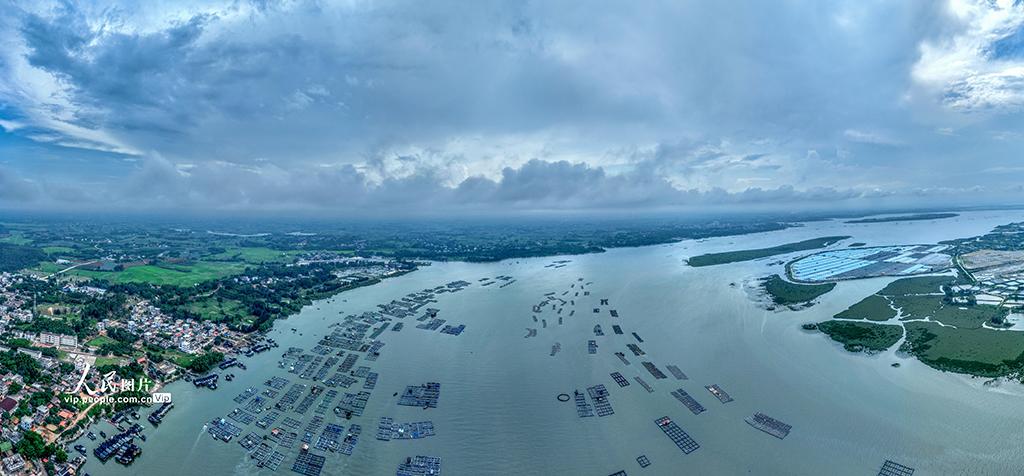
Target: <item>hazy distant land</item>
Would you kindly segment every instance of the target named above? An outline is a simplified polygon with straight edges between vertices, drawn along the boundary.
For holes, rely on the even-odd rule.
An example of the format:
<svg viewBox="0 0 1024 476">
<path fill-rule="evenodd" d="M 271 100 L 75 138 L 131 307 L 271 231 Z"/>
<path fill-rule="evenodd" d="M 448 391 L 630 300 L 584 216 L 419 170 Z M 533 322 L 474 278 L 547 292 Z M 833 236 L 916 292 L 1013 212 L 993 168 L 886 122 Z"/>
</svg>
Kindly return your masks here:
<svg viewBox="0 0 1024 476">
<path fill-rule="evenodd" d="M 928 213 L 924 214 L 919 214 L 895 216 L 872 218 L 866 218 L 846 221 L 845 223 L 854 224 L 864 224 L 909 221 L 932 220 L 951 218 L 959 216 L 957 213 Z"/>
<path fill-rule="evenodd" d="M 847 236 L 827 236 L 793 243 L 789 243 L 767 248 L 732 251 L 699 255 L 688 259 L 688 265 L 695 267 L 700 267 L 746 261 L 777 255 L 826 247 L 844 239 L 851 238 Z"/>
</svg>

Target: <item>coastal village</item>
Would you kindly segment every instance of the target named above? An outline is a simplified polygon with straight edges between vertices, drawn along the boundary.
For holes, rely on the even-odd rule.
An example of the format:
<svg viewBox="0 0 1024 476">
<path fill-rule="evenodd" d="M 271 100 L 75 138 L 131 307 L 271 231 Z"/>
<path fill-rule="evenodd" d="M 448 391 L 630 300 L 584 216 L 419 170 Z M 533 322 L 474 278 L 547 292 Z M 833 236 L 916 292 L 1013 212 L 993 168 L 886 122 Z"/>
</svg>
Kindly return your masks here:
<svg viewBox="0 0 1024 476">
<path fill-rule="evenodd" d="M 216 366 L 245 368 L 236 359 L 272 348 L 260 332 L 228 320 L 181 318 L 166 312 L 145 293 L 113 288 L 102 282 L 60 274 L 0 272 L 0 362 L 0 468 L 0 475 L 73 475 L 89 458 L 82 444 L 69 449 L 68 444 L 88 433 L 90 441 L 99 438 L 88 429 L 96 419 L 106 419 L 124 432 L 104 439 L 94 452 L 99 459 L 115 458 L 121 464 L 130 464 L 143 450 L 132 441 L 145 438 L 142 425 L 131 421 L 140 417 L 137 404 L 99 403 L 95 397 L 147 396 L 173 380 L 197 378 Z M 316 285 L 327 280 L 336 290 L 357 287 L 409 271 L 410 265 L 394 260 L 356 257 L 317 253 L 287 264 L 289 271 L 274 275 L 259 273 L 235 275 L 219 286 L 237 286 L 268 294 L 316 274 Z M 149 417 L 154 425 L 170 410 L 169 404 L 156 409 Z M 103 268 L 95 261 L 79 261 L 92 271 Z M 77 265 L 61 258 L 56 264 L 67 269 Z M 112 271 L 125 269 L 120 264 L 107 267 Z M 84 326 L 86 313 L 96 319 Z M 119 262 L 118 257 L 100 261 Z"/>
</svg>

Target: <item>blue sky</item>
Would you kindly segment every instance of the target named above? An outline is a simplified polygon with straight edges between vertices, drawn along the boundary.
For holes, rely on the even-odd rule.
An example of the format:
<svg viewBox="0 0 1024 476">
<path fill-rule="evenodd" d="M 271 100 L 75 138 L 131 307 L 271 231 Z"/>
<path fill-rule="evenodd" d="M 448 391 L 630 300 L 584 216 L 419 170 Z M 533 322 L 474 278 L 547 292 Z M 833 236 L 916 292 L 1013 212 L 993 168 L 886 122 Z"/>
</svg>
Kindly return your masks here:
<svg viewBox="0 0 1024 476">
<path fill-rule="evenodd" d="M 446 213 L 548 210 L 746 210 L 1021 204 L 1024 82 L 1024 6 L 1011 0 L 692 2 L 339 2 L 227 1 L 6 2 L 0 11 L 0 207 L 20 209 L 297 210 L 382 214 L 427 211 Z"/>
</svg>

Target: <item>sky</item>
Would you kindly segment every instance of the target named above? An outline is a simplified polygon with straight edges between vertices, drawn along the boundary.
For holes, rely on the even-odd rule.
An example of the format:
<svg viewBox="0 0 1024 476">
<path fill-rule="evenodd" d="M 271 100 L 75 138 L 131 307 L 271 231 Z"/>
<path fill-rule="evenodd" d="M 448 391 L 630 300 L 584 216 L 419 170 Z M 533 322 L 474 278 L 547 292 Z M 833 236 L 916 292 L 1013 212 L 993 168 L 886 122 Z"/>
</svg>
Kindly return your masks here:
<svg viewBox="0 0 1024 476">
<path fill-rule="evenodd" d="M 1024 203 L 1024 6 L 1020 0 L 644 1 L 393 2 L 389 1 L 92 1 L 0 0 L 0 208 L 19 210 L 260 211 L 398 216 L 405 214 L 495 214 L 512 212 L 780 210 L 1015 205 Z"/>
</svg>

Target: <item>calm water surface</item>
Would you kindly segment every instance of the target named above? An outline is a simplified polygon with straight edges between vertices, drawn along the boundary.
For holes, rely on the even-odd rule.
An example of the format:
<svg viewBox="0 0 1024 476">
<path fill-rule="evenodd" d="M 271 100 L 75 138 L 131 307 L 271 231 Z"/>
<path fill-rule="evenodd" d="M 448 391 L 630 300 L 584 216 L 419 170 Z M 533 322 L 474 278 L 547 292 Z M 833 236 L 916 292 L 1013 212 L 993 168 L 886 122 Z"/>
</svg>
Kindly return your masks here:
<svg viewBox="0 0 1024 476">
<path fill-rule="evenodd" d="M 85 471 L 94 474 L 274 474 L 251 463 L 241 445 L 213 441 L 203 430 L 203 423 L 235 409 L 234 395 L 277 374 L 300 381 L 275 365 L 289 345 L 310 350 L 342 315 L 365 312 L 408 293 L 462 278 L 475 284 L 463 292 L 440 295 L 440 317 L 468 327 L 458 338 L 415 328 L 411 318 L 401 332 L 386 331 L 381 337 L 386 344 L 378 361 L 367 364 L 381 375 L 363 417 L 354 419 L 364 430 L 352 457 L 328 453 L 323 475 L 390 475 L 407 455 L 440 455 L 446 475 L 515 474 L 606 475 L 622 469 L 631 474 L 875 474 L 886 458 L 917 468 L 917 474 L 1020 474 L 1024 465 L 1024 387 L 1014 384 L 986 388 L 980 380 L 940 373 L 892 352 L 871 356 L 849 354 L 820 334 L 803 332 L 799 324 L 827 318 L 890 282 L 885 278 L 843 282 L 810 310 L 766 312 L 748 296 L 747 285 L 758 276 L 782 271 L 777 258 L 697 269 L 684 266 L 683 258 L 701 253 L 767 246 L 841 233 L 869 245 L 929 242 L 981 234 L 1000 224 L 1024 220 L 1020 212 L 977 212 L 946 220 L 872 224 L 814 223 L 782 231 L 611 251 L 593 255 L 564 257 L 573 261 L 560 269 L 544 268 L 557 257 L 482 264 L 439 263 L 410 274 L 317 303 L 277 325 L 271 334 L 282 347 L 247 360 L 249 371 L 233 370 L 237 378 L 213 392 L 180 382 L 168 386 L 176 405 L 160 428 L 147 428 L 142 457 L 130 468 L 98 461 L 90 455 L 95 442 L 80 440 L 91 450 Z M 589 298 L 577 298 L 576 315 L 557 325 L 557 315 L 547 310 L 548 328 L 533 323 L 531 308 L 546 292 L 567 290 L 579 278 L 593 282 Z M 556 396 L 599 383 L 607 385 L 615 415 L 578 419 L 572 402 L 558 403 Z M 438 435 L 427 439 L 383 442 L 373 439 L 379 416 L 391 416 L 398 422 L 433 420 Z M 393 393 L 427 380 L 442 383 L 439 408 L 428 410 L 398 406 Z M 677 364 L 691 380 L 654 380 L 625 347 L 639 333 L 648 358 L 660 366 Z M 702 446 L 689 456 L 679 452 L 652 420 L 668 414 Z M 751 428 L 742 419 L 758 410 L 794 426 L 789 436 L 781 441 Z M 668 393 L 681 386 L 708 409 L 695 417 Z M 614 371 L 645 378 L 657 391 L 649 394 L 636 384 L 620 389 L 608 375 Z M 478 286 L 478 278 L 512 275 L 518 282 L 505 288 Z M 736 401 L 721 405 L 702 386 L 719 383 Z M 600 298 L 608 298 L 621 317 L 613 322 L 607 312 L 592 314 Z M 296 450 L 292 451 L 276 473 L 289 474 Z M 598 355 L 587 355 L 587 339 L 598 339 Z M 646 454 L 653 464 L 642 471 L 634 458 Z M 623 365 L 612 353 L 623 350 L 633 365 Z M 602 324 L 607 336 L 593 337 L 593 324 Z M 538 338 L 525 339 L 526 327 L 538 327 Z M 548 355 L 553 343 L 560 342 L 563 350 L 553 358 Z M 610 324 L 619 323 L 627 334 L 613 335 Z"/>
</svg>

